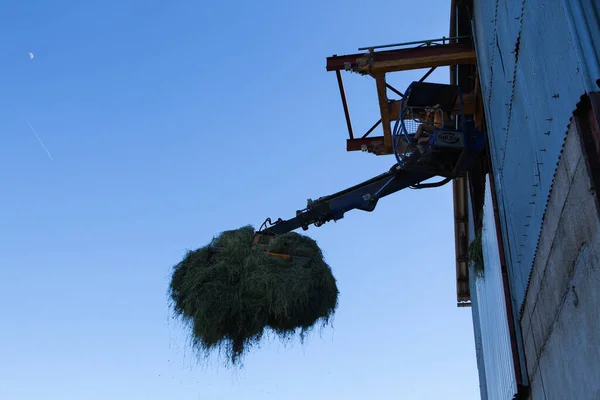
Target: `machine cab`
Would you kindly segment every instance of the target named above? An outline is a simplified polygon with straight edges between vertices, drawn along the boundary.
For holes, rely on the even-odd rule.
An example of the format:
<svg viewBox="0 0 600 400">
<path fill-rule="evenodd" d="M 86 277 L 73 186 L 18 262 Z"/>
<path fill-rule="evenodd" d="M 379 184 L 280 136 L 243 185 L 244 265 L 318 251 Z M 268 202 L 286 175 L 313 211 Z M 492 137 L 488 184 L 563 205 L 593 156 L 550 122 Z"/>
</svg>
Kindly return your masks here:
<svg viewBox="0 0 600 400">
<path fill-rule="evenodd" d="M 459 86 L 445 84 L 421 82 L 413 82 L 407 89 L 401 101 L 400 112 L 392 133 L 394 153 L 400 166 L 405 170 L 425 171 L 434 173 L 441 176 L 453 177 L 471 168 L 484 144 L 483 134 L 476 129 L 473 120 L 465 118 L 462 94 Z"/>
</svg>

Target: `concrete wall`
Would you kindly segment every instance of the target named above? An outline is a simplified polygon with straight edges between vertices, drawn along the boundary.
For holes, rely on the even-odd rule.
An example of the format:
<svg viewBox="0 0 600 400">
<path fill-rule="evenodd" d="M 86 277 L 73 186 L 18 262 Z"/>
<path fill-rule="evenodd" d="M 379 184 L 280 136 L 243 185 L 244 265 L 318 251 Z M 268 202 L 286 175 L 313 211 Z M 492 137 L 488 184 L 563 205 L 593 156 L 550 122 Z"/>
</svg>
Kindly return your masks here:
<svg viewBox="0 0 600 400">
<path fill-rule="evenodd" d="M 551 191 L 534 260 L 528 289 L 521 314 L 521 325 L 531 390 L 531 399 L 574 399 L 591 400 L 600 399 L 600 219 L 593 192 L 587 164 L 584 158 L 577 125 L 574 121 L 570 126 Z"/>
</svg>

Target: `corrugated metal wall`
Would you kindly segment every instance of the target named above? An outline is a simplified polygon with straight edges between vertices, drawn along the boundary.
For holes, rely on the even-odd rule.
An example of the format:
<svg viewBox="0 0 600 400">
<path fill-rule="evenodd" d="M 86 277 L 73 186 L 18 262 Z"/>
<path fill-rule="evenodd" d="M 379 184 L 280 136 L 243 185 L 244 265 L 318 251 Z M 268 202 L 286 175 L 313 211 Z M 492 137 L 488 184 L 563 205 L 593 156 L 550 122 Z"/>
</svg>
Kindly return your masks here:
<svg viewBox="0 0 600 400">
<path fill-rule="evenodd" d="M 487 385 L 485 365 L 485 354 L 483 350 L 482 339 L 482 330 L 479 316 L 481 312 L 479 306 L 476 292 L 475 281 L 474 279 L 470 279 L 471 299 L 471 305 L 473 321 L 474 335 L 474 339 L 476 351 L 476 360 L 478 369 L 478 373 L 480 390 L 480 396 L 481 400 L 488 400 L 487 389 Z"/>
<path fill-rule="evenodd" d="M 588 91 L 598 91 L 597 80 L 600 76 L 600 67 L 598 63 L 600 39 L 595 37 L 600 14 L 597 0 L 475 0 L 473 27 L 491 151 L 502 229 L 503 240 L 505 244 L 512 299 L 518 314 L 524 300 L 546 205 L 556 168 L 565 138 L 569 120 L 581 96 Z M 587 40 L 580 39 L 587 34 Z"/>
<path fill-rule="evenodd" d="M 478 305 L 477 309 L 479 329 L 481 333 L 481 344 L 485 374 L 486 375 L 487 397 L 491 400 L 511 400 L 517 392 L 517 385 L 512 353 L 511 341 L 504 298 L 504 291 L 493 206 L 489 181 L 487 181 L 483 213 L 482 246 L 484 262 L 484 275 L 475 277 L 475 295 Z"/>
<path fill-rule="evenodd" d="M 488 400 L 487 391 L 487 386 L 485 368 L 485 355 L 483 351 L 482 338 L 482 329 L 479 315 L 481 311 L 479 309 L 476 286 L 476 280 L 473 276 L 472 272 L 472 268 L 470 268 L 469 284 L 471 303 L 471 309 L 473 321 L 474 337 L 476 352 L 476 359 L 478 371 L 480 394 L 481 400 Z M 469 191 L 468 200 L 468 225 L 470 242 L 475 237 L 474 218 L 473 216 L 472 199 Z"/>
</svg>

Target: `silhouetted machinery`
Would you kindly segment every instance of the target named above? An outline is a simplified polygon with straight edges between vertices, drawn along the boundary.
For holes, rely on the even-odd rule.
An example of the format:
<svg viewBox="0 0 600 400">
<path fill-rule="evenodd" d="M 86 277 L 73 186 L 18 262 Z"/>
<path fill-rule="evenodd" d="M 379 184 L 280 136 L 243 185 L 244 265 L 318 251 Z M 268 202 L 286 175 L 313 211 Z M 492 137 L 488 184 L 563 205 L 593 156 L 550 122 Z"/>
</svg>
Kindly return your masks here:
<svg viewBox="0 0 600 400">
<path fill-rule="evenodd" d="M 473 167 L 484 145 L 483 133 L 477 130 L 472 120 L 466 119 L 464 115 L 462 94 L 458 86 L 434 83 L 413 82 L 406 91 L 401 101 L 400 113 L 393 129 L 393 148 L 397 163 L 387 172 L 354 186 L 333 194 L 314 200 L 308 200 L 306 208 L 297 211 L 295 217 L 287 220 L 279 219 L 273 223 L 269 218 L 263 223 L 255 238 L 255 245 L 268 244 L 273 235 L 279 235 L 301 228 L 306 231 L 311 224 L 318 227 L 329 221 L 336 221 L 342 218 L 346 212 L 356 209 L 369 212 L 373 211 L 380 199 L 406 188 L 418 189 L 441 186 Z M 439 182 L 423 183 L 437 176 L 443 177 Z"/>
<path fill-rule="evenodd" d="M 439 176 L 453 178 L 470 169 L 474 164 L 484 145 L 484 135 L 476 129 L 473 121 L 465 118 L 463 110 L 464 105 L 460 87 L 451 85 L 421 82 L 413 82 L 406 91 L 401 101 L 400 112 L 392 133 L 394 154 L 400 167 L 408 171 L 427 171 Z"/>
</svg>

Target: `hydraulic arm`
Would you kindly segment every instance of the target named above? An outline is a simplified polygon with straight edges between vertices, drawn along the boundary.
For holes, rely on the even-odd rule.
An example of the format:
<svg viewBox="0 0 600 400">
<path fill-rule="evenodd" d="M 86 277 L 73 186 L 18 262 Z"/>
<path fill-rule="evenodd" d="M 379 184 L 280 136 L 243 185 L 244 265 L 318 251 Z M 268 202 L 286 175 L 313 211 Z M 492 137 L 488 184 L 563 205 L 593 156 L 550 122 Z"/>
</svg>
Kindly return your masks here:
<svg viewBox="0 0 600 400">
<path fill-rule="evenodd" d="M 392 146 L 398 163 L 387 172 L 345 190 L 314 200 L 309 199 L 305 209 L 296 211 L 296 217 L 286 220 L 279 219 L 273 223 L 271 219 L 267 219 L 260 228 L 254 244 L 265 244 L 275 235 L 281 235 L 301 228 L 306 231 L 311 224 L 318 227 L 329 221 L 336 221 L 344 217 L 346 212 L 356 209 L 369 212 L 374 210 L 379 199 L 406 188 L 420 188 L 441 186 L 464 173 L 473 167 L 484 147 L 485 139 L 483 133 L 477 130 L 472 119 L 466 119 L 464 114 L 462 93 L 459 86 L 428 83 L 418 81 L 411 84 L 402 96 L 401 104 L 394 128 Z M 436 176 L 445 177 L 441 182 L 424 184 L 420 183 Z M 454 111 L 458 100 L 459 114 Z M 443 120 L 450 114 L 456 117 Z"/>
<path fill-rule="evenodd" d="M 297 211 L 295 217 L 287 220 L 278 219 L 276 222 L 272 223 L 270 218 L 264 222 L 258 234 L 263 235 L 281 235 L 300 228 L 307 230 L 310 225 L 320 226 L 329 221 L 336 221 L 342 218 L 346 212 L 356 209 L 369 212 L 374 210 L 379 199 L 408 187 L 419 188 L 440 186 L 449 182 L 450 178 L 431 184 L 420 184 L 426 180 L 431 178 L 437 174 L 426 172 L 420 172 L 403 170 L 396 165 L 387 172 L 354 186 L 334 194 L 323 197 L 313 201 L 309 199 L 305 209 Z"/>
</svg>

